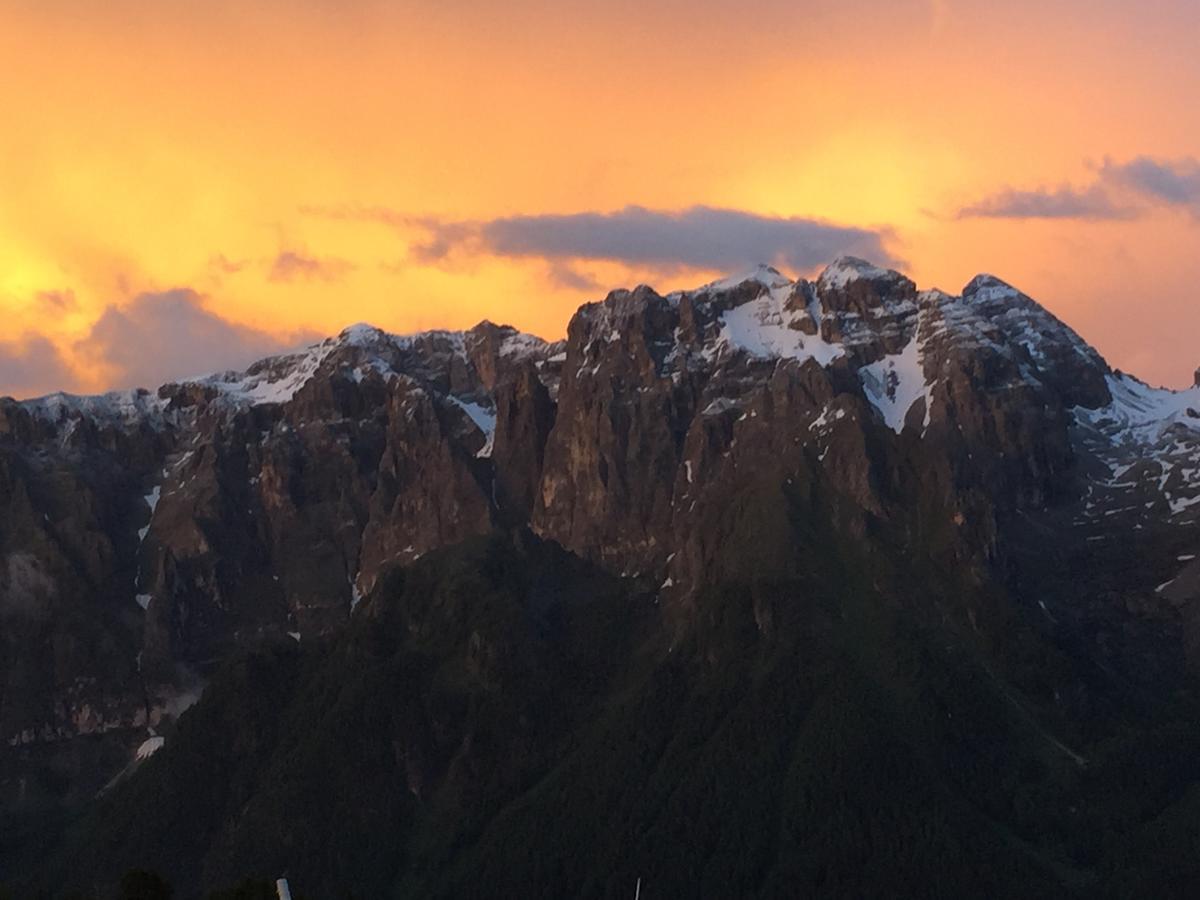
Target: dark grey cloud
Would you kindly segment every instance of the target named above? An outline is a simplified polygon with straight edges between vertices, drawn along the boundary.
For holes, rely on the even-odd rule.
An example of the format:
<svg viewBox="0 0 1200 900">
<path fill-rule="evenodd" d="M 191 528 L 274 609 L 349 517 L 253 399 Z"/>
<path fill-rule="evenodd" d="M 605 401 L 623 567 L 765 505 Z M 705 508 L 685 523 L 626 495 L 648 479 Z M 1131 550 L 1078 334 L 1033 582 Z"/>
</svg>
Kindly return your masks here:
<svg viewBox="0 0 1200 900">
<path fill-rule="evenodd" d="M 332 282 L 340 280 L 354 268 L 350 262 L 335 258 L 320 258 L 296 251 L 283 251 L 278 254 L 271 263 L 268 273 L 268 280 L 275 282 L 316 281 Z"/>
<path fill-rule="evenodd" d="M 847 226 L 811 218 L 766 216 L 734 209 L 698 206 L 678 211 L 654 210 L 636 205 L 616 211 L 512 216 L 480 221 L 450 221 L 407 215 L 383 208 L 306 208 L 307 213 L 340 220 L 374 221 L 404 230 L 424 230 L 426 237 L 409 246 L 410 257 L 419 264 L 442 264 L 457 255 L 487 255 L 543 259 L 555 264 L 576 260 L 603 260 L 661 269 L 702 269 L 733 270 L 763 261 L 796 270 L 810 270 L 840 255 L 851 254 L 887 264 L 900 263 L 885 247 L 891 231 Z M 556 271 L 570 281 L 573 276 L 561 268 Z"/>
<path fill-rule="evenodd" d="M 1169 161 L 1142 156 L 1123 163 L 1107 160 L 1097 168 L 1092 183 L 1077 187 L 1066 185 L 1055 188 L 1016 189 L 1010 187 L 961 208 L 955 213 L 957 218 L 1075 219 L 1114 220 L 1134 218 L 1155 207 L 1183 208 L 1200 219 L 1200 162 L 1191 158 Z"/>
<path fill-rule="evenodd" d="M 596 259 L 648 266 L 730 270 L 765 261 L 799 270 L 808 270 L 843 254 L 851 254 L 889 263 L 895 261 L 883 245 L 884 233 L 799 217 L 769 217 L 738 210 L 698 206 L 676 212 L 630 206 L 616 212 L 520 216 L 495 219 L 479 225 L 479 234 L 485 247 L 496 255 L 555 259 Z"/>
<path fill-rule="evenodd" d="M 108 307 L 93 326 L 88 336 L 76 344 L 75 349 L 82 358 L 116 370 L 113 387 L 154 387 L 162 383 L 209 372 L 243 368 L 258 359 L 302 344 L 317 337 L 310 334 L 296 334 L 284 338 L 231 322 L 204 308 L 202 298 L 193 290 L 182 288 L 163 292 L 139 294 L 128 305 Z"/>
<path fill-rule="evenodd" d="M 55 346 L 44 335 L 28 334 L 18 340 L 0 343 L 0 396 L 10 396 L 23 399 L 75 387 L 77 380 L 75 374 L 67 364 Z"/>
</svg>

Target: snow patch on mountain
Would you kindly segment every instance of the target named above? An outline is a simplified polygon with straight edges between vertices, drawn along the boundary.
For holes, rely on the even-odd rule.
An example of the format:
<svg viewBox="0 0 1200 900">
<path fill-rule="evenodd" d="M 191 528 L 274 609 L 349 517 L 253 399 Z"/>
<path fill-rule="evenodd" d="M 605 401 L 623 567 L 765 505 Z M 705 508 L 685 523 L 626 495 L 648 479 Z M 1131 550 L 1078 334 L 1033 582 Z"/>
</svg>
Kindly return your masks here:
<svg viewBox="0 0 1200 900">
<path fill-rule="evenodd" d="M 490 457 L 493 449 L 496 424 L 496 414 L 495 410 L 475 401 L 467 401 L 450 395 L 447 399 L 464 412 L 484 435 L 485 439 L 484 446 L 476 453 L 477 457 L 483 458 Z"/>
<path fill-rule="evenodd" d="M 1112 404 L 1097 410 L 1075 409 L 1076 416 L 1104 429 L 1115 442 L 1141 444 L 1157 441 L 1171 425 L 1180 424 L 1200 434 L 1200 386 L 1178 391 L 1152 387 L 1129 375 L 1119 373 L 1106 378 L 1113 400 Z"/>
<path fill-rule="evenodd" d="M 819 335 L 805 335 L 796 325 L 807 316 L 807 311 L 786 309 L 785 302 L 792 289 L 790 283 L 772 288 L 755 299 L 722 313 L 720 319 L 720 332 L 718 344 L 760 359 L 790 358 L 799 360 L 814 359 L 824 367 L 845 354 L 843 345 L 823 341 Z"/>
<path fill-rule="evenodd" d="M 1155 504 L 1152 499 L 1148 505 L 1142 498 L 1161 498 L 1173 519 L 1200 514 L 1200 386 L 1178 391 L 1153 387 L 1121 372 L 1107 377 L 1112 403 L 1099 409 L 1076 408 L 1072 410 L 1086 446 L 1108 466 L 1110 475 L 1093 484 L 1094 499 L 1092 512 L 1140 508 L 1144 517 Z"/>
<path fill-rule="evenodd" d="M 163 747 L 166 739 L 162 736 L 152 736 L 143 742 L 136 750 L 136 760 L 143 760 L 147 759 Z"/>
<path fill-rule="evenodd" d="M 932 405 L 931 385 L 927 381 L 923 368 L 922 352 L 919 340 L 915 336 L 902 352 L 889 356 L 859 369 L 859 376 L 868 399 L 880 413 L 888 427 L 898 434 L 903 431 L 907 413 L 918 400 L 925 398 L 924 426 L 928 427 Z"/>
<path fill-rule="evenodd" d="M 160 485 L 155 485 L 148 494 L 143 495 L 143 499 L 149 510 L 151 521 L 152 519 L 160 498 L 162 490 Z M 143 542 L 150 529 L 150 521 L 146 525 L 138 529 L 139 545 Z"/>
</svg>

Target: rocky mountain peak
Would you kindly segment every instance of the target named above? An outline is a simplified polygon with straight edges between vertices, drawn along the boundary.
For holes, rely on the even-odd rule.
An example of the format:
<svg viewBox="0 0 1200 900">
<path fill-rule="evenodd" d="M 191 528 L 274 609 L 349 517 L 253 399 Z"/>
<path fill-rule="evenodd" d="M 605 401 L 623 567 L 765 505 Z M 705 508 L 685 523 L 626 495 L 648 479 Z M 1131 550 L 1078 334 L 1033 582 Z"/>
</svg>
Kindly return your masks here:
<svg viewBox="0 0 1200 900">
<path fill-rule="evenodd" d="M 992 275 L 980 274 L 963 288 L 961 303 L 943 306 L 946 320 L 970 341 L 989 345 L 1013 361 L 1024 378 L 1036 380 L 1062 394 L 1069 404 L 1096 408 L 1112 402 L 1106 379 L 1112 371 L 1100 354 L 1068 326 L 1034 300 L 1013 286 Z"/>
<path fill-rule="evenodd" d="M 963 298 L 975 302 L 984 303 L 1017 299 L 1023 296 L 1021 292 L 1003 280 L 993 275 L 986 273 L 979 273 L 963 289 L 962 294 Z"/>
<path fill-rule="evenodd" d="M 368 323 L 360 322 L 346 327 L 338 334 L 337 341 L 347 345 L 362 346 L 367 347 L 390 341 L 388 334 L 381 329 Z"/>
<path fill-rule="evenodd" d="M 793 282 L 774 267 L 765 263 L 759 263 L 750 270 L 722 278 L 702 287 L 690 293 L 708 292 L 713 294 L 732 290 L 747 284 L 757 285 L 767 289 L 777 289 L 791 286 Z"/>
<path fill-rule="evenodd" d="M 824 269 L 818 277 L 817 282 L 818 289 L 842 289 L 855 282 L 863 280 L 872 281 L 909 280 L 898 272 L 879 267 L 866 260 L 854 256 L 844 255 L 837 258 Z"/>
</svg>

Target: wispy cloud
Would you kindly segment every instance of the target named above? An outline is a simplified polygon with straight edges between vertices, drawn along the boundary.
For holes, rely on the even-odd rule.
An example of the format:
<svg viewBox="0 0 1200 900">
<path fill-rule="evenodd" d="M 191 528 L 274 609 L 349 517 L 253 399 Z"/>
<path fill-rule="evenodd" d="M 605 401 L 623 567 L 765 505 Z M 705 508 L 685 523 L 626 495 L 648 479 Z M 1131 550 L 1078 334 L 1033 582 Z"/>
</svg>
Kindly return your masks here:
<svg viewBox="0 0 1200 900">
<path fill-rule="evenodd" d="M 1193 158 L 1171 161 L 1156 160 L 1150 157 L 1142 156 L 1122 164 L 1106 161 L 1100 172 L 1101 178 L 1110 183 L 1124 187 L 1152 201 L 1172 206 L 1185 208 L 1200 219 L 1200 161 Z"/>
<path fill-rule="evenodd" d="M 349 261 L 331 257 L 321 258 L 297 251 L 281 251 L 271 262 L 268 273 L 268 280 L 275 282 L 315 281 L 332 282 L 339 281 L 355 267 Z"/>
<path fill-rule="evenodd" d="M 1156 207 L 1184 209 L 1200 220 L 1200 162 L 1194 159 L 1160 160 L 1142 156 L 1123 163 L 1105 159 L 1090 183 L 1081 186 L 1063 185 L 1054 188 L 1042 187 L 1023 189 L 1008 187 L 957 209 L 955 218 L 1070 219 L 1093 220 L 1118 220 L 1135 218 Z"/>
<path fill-rule="evenodd" d="M 552 261 L 547 268 L 547 278 L 552 284 L 568 290 L 593 292 L 601 289 L 601 285 L 597 278 L 589 273 L 582 271 L 569 263 L 561 261 Z"/>
<path fill-rule="evenodd" d="M 216 254 L 209 258 L 208 268 L 214 273 L 221 275 L 231 275 L 239 273 L 249 264 L 249 260 L 237 260 L 228 258 L 225 254 Z"/>
<path fill-rule="evenodd" d="M 35 302 L 41 310 L 53 314 L 61 314 L 73 312 L 78 308 L 78 304 L 74 292 L 69 290 L 38 291 L 35 296 Z"/>
<path fill-rule="evenodd" d="M 374 221 L 422 235 L 408 247 L 411 258 L 421 264 L 440 264 L 458 255 L 487 255 L 521 258 L 538 258 L 559 264 L 574 260 L 593 260 L 664 269 L 732 270 L 762 261 L 797 270 L 809 270 L 841 254 L 854 254 L 890 264 L 899 262 L 885 246 L 891 231 L 842 225 L 814 218 L 766 216 L 734 209 L 698 206 L 676 211 L 630 206 L 616 211 L 511 216 L 479 221 L 451 221 L 407 215 L 383 208 L 310 208 L 306 211 L 334 219 Z M 576 269 L 551 268 L 552 275 L 571 281 L 579 276 Z"/>
<path fill-rule="evenodd" d="M 1023 190 L 1007 188 L 960 209 L 956 213 L 957 218 L 1028 218 L 1051 219 L 1086 219 L 1107 220 L 1129 218 L 1137 213 L 1132 208 L 1119 204 L 1098 184 L 1079 190 L 1069 186 Z"/>
</svg>

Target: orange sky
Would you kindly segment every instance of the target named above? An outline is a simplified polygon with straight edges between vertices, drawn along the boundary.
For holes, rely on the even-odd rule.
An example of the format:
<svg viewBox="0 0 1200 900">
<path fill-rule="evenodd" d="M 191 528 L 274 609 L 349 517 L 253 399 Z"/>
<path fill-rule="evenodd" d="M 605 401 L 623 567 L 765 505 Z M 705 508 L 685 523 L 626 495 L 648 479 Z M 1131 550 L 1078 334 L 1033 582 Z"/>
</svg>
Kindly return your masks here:
<svg viewBox="0 0 1200 900">
<path fill-rule="evenodd" d="M 134 0 L 0 0 L 0 104 L 6 123 L 0 144 L 0 390 L 21 396 L 54 389 L 95 390 L 181 375 L 164 362 L 138 367 L 115 348 L 132 332 L 145 342 L 166 341 L 152 306 L 162 292 L 181 288 L 214 337 L 227 325 L 251 347 L 281 345 L 364 319 L 394 331 L 468 326 L 485 317 L 557 338 L 577 305 L 617 286 L 647 280 L 664 290 L 695 285 L 724 272 L 700 250 L 676 262 L 598 250 L 581 256 L 498 246 L 486 223 L 533 216 L 539 239 L 552 243 L 557 229 L 537 216 L 614 212 L 633 205 L 672 214 L 702 205 L 770 220 L 798 218 L 868 230 L 919 284 L 956 291 L 978 271 L 991 271 L 1036 297 L 1093 342 L 1115 364 L 1155 382 L 1183 385 L 1200 362 L 1200 252 L 1200 118 L 1192 111 L 1200 83 L 1200 20 L 1191 1 L 1007 3 L 999 14 L 987 3 L 949 0 L 548 2 L 263 0 L 253 3 Z M 1065 186 L 1072 192 L 1050 216 L 1045 192 Z M 449 240 L 443 254 L 427 246 L 435 235 Z M 990 202 L 991 215 L 958 214 Z"/>
</svg>

